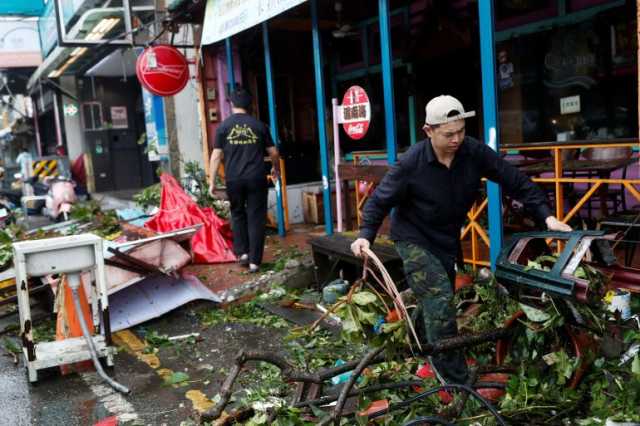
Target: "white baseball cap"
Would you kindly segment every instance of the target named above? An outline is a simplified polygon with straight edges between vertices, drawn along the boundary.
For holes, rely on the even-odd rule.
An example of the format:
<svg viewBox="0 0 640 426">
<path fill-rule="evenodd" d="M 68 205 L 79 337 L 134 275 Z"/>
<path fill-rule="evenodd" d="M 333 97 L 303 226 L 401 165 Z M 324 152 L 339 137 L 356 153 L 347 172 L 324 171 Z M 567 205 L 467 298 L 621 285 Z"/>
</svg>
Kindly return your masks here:
<svg viewBox="0 0 640 426">
<path fill-rule="evenodd" d="M 425 107 L 426 111 L 425 124 L 430 125 L 438 125 L 475 116 L 475 111 L 465 112 L 463 105 L 458 99 L 448 95 L 441 95 L 430 100 Z M 457 114 L 451 115 L 453 111 L 458 113 Z"/>
</svg>

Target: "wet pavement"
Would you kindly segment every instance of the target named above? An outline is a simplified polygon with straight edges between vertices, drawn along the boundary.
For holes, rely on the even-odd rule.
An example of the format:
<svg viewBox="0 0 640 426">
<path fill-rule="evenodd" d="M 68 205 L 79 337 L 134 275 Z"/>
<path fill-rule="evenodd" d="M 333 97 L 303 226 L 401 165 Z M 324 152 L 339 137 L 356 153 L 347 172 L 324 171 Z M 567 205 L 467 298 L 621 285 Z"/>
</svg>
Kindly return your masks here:
<svg viewBox="0 0 640 426">
<path fill-rule="evenodd" d="M 84 372 L 62 376 L 57 368 L 39 374 L 40 381 L 29 385 L 22 360 L 16 366 L 8 353 L 0 357 L 0 411 L 0 425 L 29 425 L 76 426 L 93 425 L 112 416 L 117 417 L 119 425 L 179 425 L 192 416 L 195 410 L 203 410 L 209 407 L 236 355 L 243 348 L 278 351 L 283 346 L 281 330 L 244 323 L 222 323 L 209 326 L 203 325 L 199 312 L 220 309 L 210 302 L 199 301 L 190 303 L 166 315 L 133 328 L 114 334 L 114 342 L 118 348 L 113 369 L 106 369 L 109 375 L 132 390 L 129 395 L 121 395 L 102 382 L 91 368 Z M 236 264 L 190 265 L 184 271 L 196 274 L 212 291 L 221 292 L 259 280 L 262 289 L 274 282 L 283 283 L 282 272 L 249 275 Z M 285 240 L 273 235 L 268 238 L 265 254 L 265 271 L 275 265 L 293 251 L 300 253 L 309 249 L 305 242 L 310 235 L 305 229 L 289 233 Z M 151 335 L 179 336 L 192 333 L 200 333 L 200 338 L 178 340 L 168 345 L 159 345 L 156 354 L 144 339 Z M 165 384 L 178 373 L 185 373 L 189 378 L 177 384 Z M 7 334 L 0 339 L 11 338 L 18 344 L 16 337 Z M 311 276 L 307 269 L 304 280 L 308 281 Z M 249 287 L 249 293 L 256 290 Z"/>
<path fill-rule="evenodd" d="M 178 425 L 189 418 L 197 408 L 203 409 L 211 405 L 210 399 L 215 395 L 225 376 L 225 372 L 240 349 L 249 348 L 277 351 L 282 347 L 283 332 L 277 329 L 242 323 L 223 323 L 205 327 L 197 316 L 199 311 L 215 309 L 211 303 L 198 302 L 184 307 L 156 320 L 145 323 L 142 327 L 117 333 L 114 338 L 119 348 L 114 368 L 106 370 L 113 378 L 131 389 L 130 395 L 121 395 L 102 382 L 92 370 L 63 376 L 55 369 L 43 373 L 40 380 L 34 385 L 28 383 L 23 362 L 16 366 L 8 355 L 0 357 L 0 408 L 7 423 L 0 418 L 0 425 L 25 425 L 78 426 L 91 425 L 115 415 L 121 425 Z M 147 348 L 142 335 L 150 333 L 161 335 L 178 336 L 195 332 L 200 333 L 200 338 L 179 340 L 167 346 L 161 346 L 155 354 Z M 188 374 L 188 379 L 176 385 L 167 385 L 164 380 L 178 372 Z"/>
</svg>

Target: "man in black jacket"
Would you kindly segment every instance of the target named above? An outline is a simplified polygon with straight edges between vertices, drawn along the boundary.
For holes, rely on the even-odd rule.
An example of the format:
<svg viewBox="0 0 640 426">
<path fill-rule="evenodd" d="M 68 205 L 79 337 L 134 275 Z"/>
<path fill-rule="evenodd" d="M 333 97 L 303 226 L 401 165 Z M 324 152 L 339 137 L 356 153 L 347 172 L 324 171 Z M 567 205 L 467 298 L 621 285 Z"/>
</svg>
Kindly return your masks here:
<svg viewBox="0 0 640 426">
<path fill-rule="evenodd" d="M 268 154 L 273 164 L 272 173 L 275 180 L 279 175 L 279 153 L 273 142 L 268 127 L 248 113 L 253 99 L 249 92 L 242 88 L 237 88 L 230 96 L 233 114 L 223 121 L 217 130 L 210 162 L 210 193 L 215 198 L 215 179 L 220 165 L 224 160 L 227 193 L 229 197 L 234 251 L 241 264 L 248 266 L 250 272 L 257 272 L 263 256 L 268 193 L 268 184 L 265 172 L 264 156 Z"/>
<path fill-rule="evenodd" d="M 429 343 L 457 335 L 456 310 L 452 303 L 456 256 L 460 251 L 460 231 L 468 211 L 478 196 L 482 177 L 501 184 L 507 194 L 522 202 L 539 222 L 544 222 L 550 231 L 571 231 L 570 227 L 553 216 L 543 192 L 515 167 L 504 160 L 491 148 L 465 135 L 465 118 L 475 116 L 474 112 L 465 112 L 461 103 L 453 97 L 443 95 L 433 99 L 426 105 L 426 117 L 424 129 L 428 138 L 411 147 L 387 173 L 364 208 L 359 237 L 350 247 L 356 256 L 363 256 L 362 249 L 370 247 L 385 216 L 393 209 L 391 217 L 391 236 L 402 259 L 408 282 L 421 305 L 425 331 L 424 339 Z M 451 351 L 429 359 L 437 376 L 443 382 L 464 383 L 467 378 L 467 368 L 463 351 Z"/>
</svg>

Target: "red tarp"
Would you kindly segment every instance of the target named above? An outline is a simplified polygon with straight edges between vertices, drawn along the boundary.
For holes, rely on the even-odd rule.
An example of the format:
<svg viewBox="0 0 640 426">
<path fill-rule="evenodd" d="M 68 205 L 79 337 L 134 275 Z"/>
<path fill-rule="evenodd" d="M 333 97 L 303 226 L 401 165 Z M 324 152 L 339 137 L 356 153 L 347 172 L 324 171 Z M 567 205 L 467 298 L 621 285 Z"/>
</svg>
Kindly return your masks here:
<svg viewBox="0 0 640 426">
<path fill-rule="evenodd" d="M 193 237 L 191 242 L 195 263 L 216 263 L 231 262 L 237 260 L 232 250 L 232 236 L 229 223 L 218 217 L 212 209 L 199 207 L 172 176 L 165 173 L 161 175 L 162 188 L 160 210 L 155 216 L 146 223 L 145 227 L 157 232 L 168 232 L 199 224 L 204 224 Z"/>
</svg>

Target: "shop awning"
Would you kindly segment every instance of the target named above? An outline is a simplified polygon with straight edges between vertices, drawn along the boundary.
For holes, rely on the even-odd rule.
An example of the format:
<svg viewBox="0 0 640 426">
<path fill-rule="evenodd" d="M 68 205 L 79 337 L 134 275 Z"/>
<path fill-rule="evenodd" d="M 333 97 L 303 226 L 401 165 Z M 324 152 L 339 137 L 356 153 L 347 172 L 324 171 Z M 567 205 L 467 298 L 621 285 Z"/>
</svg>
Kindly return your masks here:
<svg viewBox="0 0 640 426">
<path fill-rule="evenodd" d="M 259 0 L 245 0 L 241 1 L 231 0 L 208 0 L 203 24 L 202 45 L 207 45 L 217 42 L 247 29 L 278 15 L 283 12 L 307 1 L 308 0 L 283 0 L 275 2 L 266 2 Z"/>
<path fill-rule="evenodd" d="M 39 79 L 48 77 L 50 72 L 60 67 L 62 71 L 66 71 L 70 72 L 87 61 L 92 59 L 93 54 L 98 52 L 98 49 L 74 48 L 69 48 L 56 46 L 45 59 L 31 76 L 27 85 L 27 90 L 31 90 L 35 85 Z M 113 17 L 118 17 L 122 10 L 115 8 L 95 8 L 87 11 L 81 16 L 68 33 L 70 37 L 77 38 L 89 33 L 102 19 Z"/>
</svg>

